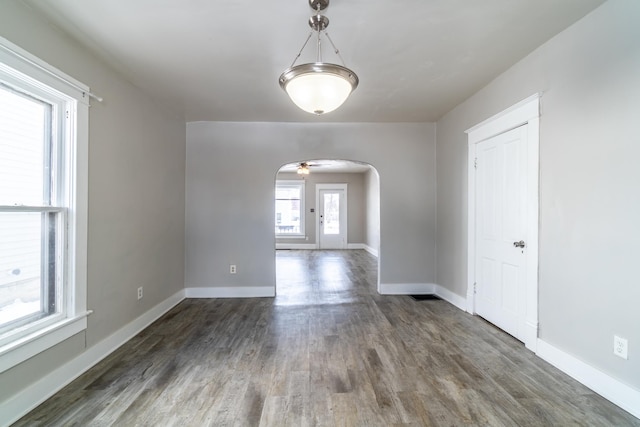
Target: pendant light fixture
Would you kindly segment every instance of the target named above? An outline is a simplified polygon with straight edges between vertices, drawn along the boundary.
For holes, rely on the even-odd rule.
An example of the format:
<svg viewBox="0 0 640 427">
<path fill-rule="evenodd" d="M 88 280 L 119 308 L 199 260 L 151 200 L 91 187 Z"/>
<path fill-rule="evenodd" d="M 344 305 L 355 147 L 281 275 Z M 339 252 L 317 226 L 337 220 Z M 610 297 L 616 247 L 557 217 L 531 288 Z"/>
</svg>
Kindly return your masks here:
<svg viewBox="0 0 640 427">
<path fill-rule="evenodd" d="M 326 31 L 329 21 L 327 17 L 319 13 L 328 7 L 330 0 L 309 0 L 309 5 L 317 13 L 309 19 L 309 25 L 312 30 L 303 45 L 290 67 L 283 72 L 279 79 L 280 86 L 285 90 L 291 99 L 299 108 L 310 113 L 318 115 L 324 114 L 334 110 L 341 106 L 352 92 L 358 86 L 359 80 L 356 74 L 345 66 L 339 51 Z M 295 66 L 295 63 L 311 38 L 315 31 L 317 35 L 317 54 L 315 63 L 308 63 Z M 322 62 L 321 39 L 322 32 L 328 39 L 343 65 Z"/>
</svg>

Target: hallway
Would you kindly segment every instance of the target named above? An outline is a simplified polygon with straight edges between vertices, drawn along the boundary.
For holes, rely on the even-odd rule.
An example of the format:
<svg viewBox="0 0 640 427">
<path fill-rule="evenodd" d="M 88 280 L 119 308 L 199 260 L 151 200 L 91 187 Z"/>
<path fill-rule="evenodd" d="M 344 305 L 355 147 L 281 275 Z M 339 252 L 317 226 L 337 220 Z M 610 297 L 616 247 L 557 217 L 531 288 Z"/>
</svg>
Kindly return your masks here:
<svg viewBox="0 0 640 427">
<path fill-rule="evenodd" d="M 417 301 L 408 296 L 381 296 L 376 293 L 377 260 L 363 250 L 344 251 L 277 251 L 277 298 L 245 299 L 186 299 L 167 314 L 16 424 L 22 426 L 96 425 L 195 426 L 333 426 L 448 425 L 507 426 L 580 425 L 599 426 L 640 426 L 639 421 L 535 356 L 519 342 L 479 318 L 469 315 L 441 300 Z"/>
</svg>

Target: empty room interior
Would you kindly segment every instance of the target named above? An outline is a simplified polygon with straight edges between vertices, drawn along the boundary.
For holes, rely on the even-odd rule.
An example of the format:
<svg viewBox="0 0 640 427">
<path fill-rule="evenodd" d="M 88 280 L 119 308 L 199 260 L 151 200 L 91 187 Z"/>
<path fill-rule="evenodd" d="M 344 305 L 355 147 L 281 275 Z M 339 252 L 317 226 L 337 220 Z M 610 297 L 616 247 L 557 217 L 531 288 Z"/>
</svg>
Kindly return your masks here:
<svg viewBox="0 0 640 427">
<path fill-rule="evenodd" d="M 640 425 L 640 225 L 640 138 L 635 130 L 640 116 L 640 3 L 636 0 L 414 0 L 394 3 L 375 0 L 220 1 L 7 0 L 0 2 L 0 426 L 9 425 L 506 425 Z"/>
</svg>

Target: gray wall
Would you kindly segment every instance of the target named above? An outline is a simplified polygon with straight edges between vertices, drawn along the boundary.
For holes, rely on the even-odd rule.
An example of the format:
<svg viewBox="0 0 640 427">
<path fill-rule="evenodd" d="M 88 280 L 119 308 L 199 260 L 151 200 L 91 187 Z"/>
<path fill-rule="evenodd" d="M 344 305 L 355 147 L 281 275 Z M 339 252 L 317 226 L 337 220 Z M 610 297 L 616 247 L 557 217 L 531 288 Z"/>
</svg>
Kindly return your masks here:
<svg viewBox="0 0 640 427">
<path fill-rule="evenodd" d="M 437 123 L 438 185 L 438 238 L 437 283 L 462 296 L 466 294 L 467 144 L 465 130 L 536 92 L 542 92 L 540 135 L 540 220 L 539 303 L 540 338 L 631 386 L 640 389 L 640 325 L 638 263 L 640 259 L 640 169 L 637 164 L 640 157 L 640 143 L 637 126 L 640 113 L 640 4 L 637 0 L 611 0 L 539 48 L 471 98 L 447 114 Z M 613 355 L 613 334 L 629 339 L 629 361 Z"/>
<path fill-rule="evenodd" d="M 273 216 L 274 178 L 283 164 L 310 159 L 342 159 L 370 163 L 380 173 L 381 223 L 381 246 L 380 266 L 382 283 L 433 283 L 435 276 L 435 124 L 337 124 L 196 122 L 187 124 L 186 267 L 186 287 L 274 286 L 275 276 Z M 231 263 L 238 265 L 238 273 L 230 276 L 228 269 Z"/>
<path fill-rule="evenodd" d="M 86 331 L 0 375 L 0 398 L 0 402 L 127 324 L 186 285 L 191 286 L 241 286 L 272 285 L 275 277 L 273 222 L 273 180 L 281 164 L 312 158 L 345 159 L 371 163 L 380 173 L 381 278 L 384 283 L 424 283 L 435 282 L 464 297 L 466 290 L 466 129 L 536 92 L 542 92 L 540 191 L 540 338 L 634 387 L 640 389 L 640 360 L 636 351 L 640 338 L 640 289 L 635 268 L 640 255 L 640 194 L 639 141 L 635 127 L 640 111 L 640 1 L 612 0 L 531 54 L 438 122 L 437 271 L 436 279 L 436 225 L 435 124 L 192 123 L 187 126 L 187 237 L 184 230 L 185 126 L 182 119 L 166 111 L 70 39 L 43 22 L 19 2 L 0 2 L 0 34 L 91 87 L 106 99 L 90 108 L 88 291 L 88 307 L 94 311 Z M 627 362 L 612 355 L 613 333 L 629 338 L 630 358 Z M 137 303 L 134 290 L 143 284 L 146 298 Z M 238 264 L 239 273 L 232 278 L 227 274 L 230 261 Z M 367 244 L 376 240 L 367 234 Z"/>
<path fill-rule="evenodd" d="M 365 238 L 366 214 L 366 205 L 364 187 L 364 173 L 316 173 L 312 172 L 305 177 L 305 233 L 308 239 L 298 239 L 276 238 L 277 243 L 316 244 L 316 227 L 317 223 L 316 216 L 317 212 L 316 201 L 316 184 L 331 183 L 345 183 L 349 186 L 347 192 L 348 198 L 347 202 L 348 214 L 347 228 L 348 234 L 346 243 L 363 243 Z M 301 176 L 296 173 L 278 173 L 276 180 L 302 180 Z M 315 209 L 314 213 L 309 212 L 311 208 Z"/>
<path fill-rule="evenodd" d="M 379 251 L 380 241 L 380 185 L 378 173 L 375 169 L 370 169 L 365 175 L 365 181 L 366 219 L 365 244 L 375 251 Z"/>
<path fill-rule="evenodd" d="M 0 35 L 70 75 L 89 85 L 93 91 L 104 97 L 104 103 L 93 102 L 90 110 L 89 161 L 88 280 L 88 308 L 94 311 L 88 319 L 88 329 L 51 349 L 7 371 L 0 375 L 0 406 L 5 399 L 79 354 L 88 348 L 110 335 L 184 287 L 184 218 L 185 126 L 183 118 L 159 108 L 154 102 L 81 47 L 37 17 L 18 1 L 2 1 L 0 5 Z M 138 286 L 144 286 L 144 299 L 137 302 L 136 291 Z"/>
</svg>

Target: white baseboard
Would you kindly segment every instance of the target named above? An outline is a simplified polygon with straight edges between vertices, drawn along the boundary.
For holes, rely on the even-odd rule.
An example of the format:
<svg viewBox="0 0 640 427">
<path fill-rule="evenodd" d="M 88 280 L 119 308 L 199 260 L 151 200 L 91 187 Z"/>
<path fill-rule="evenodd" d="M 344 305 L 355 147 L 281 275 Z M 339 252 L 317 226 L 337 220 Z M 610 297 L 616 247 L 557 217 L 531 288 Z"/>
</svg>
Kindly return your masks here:
<svg viewBox="0 0 640 427">
<path fill-rule="evenodd" d="M 317 249 L 317 248 L 316 244 L 300 243 L 276 243 L 276 249 L 301 250 L 313 250 Z"/>
<path fill-rule="evenodd" d="M 378 288 L 378 292 L 382 295 L 398 295 L 427 294 L 431 294 L 435 293 L 436 285 L 431 283 L 394 283 L 390 284 L 384 283 L 380 283 Z"/>
<path fill-rule="evenodd" d="M 251 287 L 244 286 L 240 287 L 190 287 L 185 289 L 185 294 L 186 298 L 246 298 L 269 297 L 275 297 L 275 287 L 261 286 L 263 287 Z"/>
<path fill-rule="evenodd" d="M 113 352 L 171 309 L 185 298 L 185 291 L 181 290 L 103 340 L 97 343 L 82 353 L 0 404 L 0 425 L 7 426 L 18 420 L 61 389 Z"/>
<path fill-rule="evenodd" d="M 369 253 L 377 258 L 379 253 L 378 250 L 377 250 L 370 246 L 365 244 L 363 244 L 363 249 Z"/>
<path fill-rule="evenodd" d="M 350 243 L 347 245 L 347 249 L 364 250 L 376 257 L 378 257 L 378 251 L 370 246 L 364 243 Z"/>
<path fill-rule="evenodd" d="M 455 306 L 461 310 L 465 311 L 467 304 L 467 299 L 456 294 L 452 292 L 448 289 L 439 285 L 435 285 L 435 294 L 444 300 Z"/>
<path fill-rule="evenodd" d="M 640 392 L 567 353 L 538 338 L 537 347 L 537 355 L 546 361 L 567 374 L 621 408 L 625 410 L 634 416 L 640 419 Z"/>
<path fill-rule="evenodd" d="M 379 286 L 378 292 L 383 295 L 409 295 L 434 294 L 465 312 L 467 302 L 466 298 L 460 296 L 439 285 L 431 283 L 420 283 L 398 284 L 383 284 L 382 282 Z"/>
<path fill-rule="evenodd" d="M 276 250 L 314 250 L 319 249 L 316 244 L 300 243 L 276 243 Z M 377 257 L 378 255 L 378 251 L 363 243 L 348 243 L 346 249 L 351 250 L 365 250 L 373 255 Z"/>
</svg>

